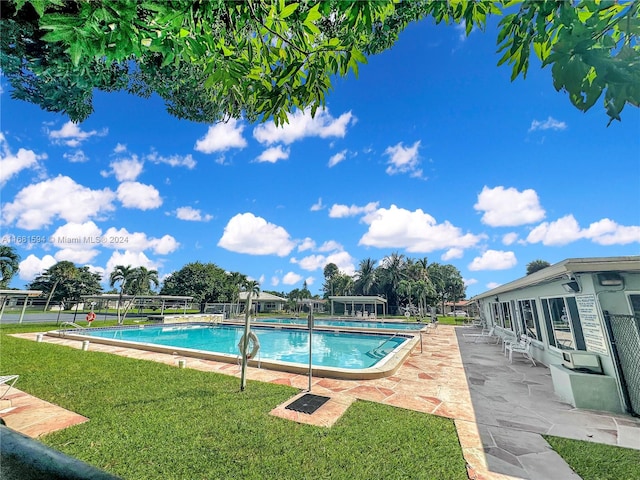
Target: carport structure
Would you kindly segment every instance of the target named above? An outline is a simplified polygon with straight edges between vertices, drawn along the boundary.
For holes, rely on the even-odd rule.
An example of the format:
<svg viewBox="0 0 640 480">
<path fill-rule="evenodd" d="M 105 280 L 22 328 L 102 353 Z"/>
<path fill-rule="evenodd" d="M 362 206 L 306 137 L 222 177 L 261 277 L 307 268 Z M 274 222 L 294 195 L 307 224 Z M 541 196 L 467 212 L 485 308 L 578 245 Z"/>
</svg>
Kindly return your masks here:
<svg viewBox="0 0 640 480">
<path fill-rule="evenodd" d="M 386 317 L 387 313 L 387 301 L 385 298 L 378 296 L 371 296 L 357 295 L 355 296 L 329 296 L 329 300 L 331 301 L 331 315 L 335 315 L 335 303 L 342 304 L 344 308 L 345 316 L 355 316 L 355 311 L 365 312 L 365 311 L 376 316 Z M 378 307 L 381 307 L 380 312 Z"/>
<path fill-rule="evenodd" d="M 95 295 L 82 295 L 81 297 L 84 302 L 86 307 L 87 302 L 91 303 L 95 302 L 95 311 L 105 310 L 105 312 L 110 308 L 117 308 L 118 303 L 125 305 L 132 302 L 131 309 L 140 308 L 154 308 L 160 310 L 159 314 L 164 314 L 167 308 L 180 309 L 185 313 L 193 300 L 193 296 L 157 295 L 137 295 L 103 294 Z"/>
<path fill-rule="evenodd" d="M 0 300 L 1 304 L 0 313 L 0 320 L 1 320 L 5 310 L 5 306 L 9 303 L 15 298 L 17 304 L 20 299 L 23 299 L 23 303 L 21 312 L 19 320 L 19 323 L 22 323 L 25 311 L 30 297 L 39 297 L 43 292 L 36 290 L 0 290 Z"/>
</svg>

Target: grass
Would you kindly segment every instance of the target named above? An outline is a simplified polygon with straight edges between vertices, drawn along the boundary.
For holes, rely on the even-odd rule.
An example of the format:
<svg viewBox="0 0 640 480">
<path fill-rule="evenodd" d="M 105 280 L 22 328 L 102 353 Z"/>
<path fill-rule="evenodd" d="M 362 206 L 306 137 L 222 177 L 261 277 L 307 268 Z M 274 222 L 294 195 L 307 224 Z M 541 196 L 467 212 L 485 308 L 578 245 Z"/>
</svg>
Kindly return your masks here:
<svg viewBox="0 0 640 480">
<path fill-rule="evenodd" d="M 89 422 L 45 436 L 42 441 L 54 448 L 127 479 L 198 479 L 202 478 L 285 479 L 315 478 L 350 479 L 390 478 L 399 479 L 467 479 L 465 464 L 453 422 L 448 419 L 369 402 L 357 401 L 331 429 L 299 424 L 271 416 L 268 412 L 297 393 L 295 388 L 251 381 L 244 392 L 240 392 L 238 378 L 94 352 L 88 352 L 6 336 L 12 332 L 43 331 L 43 325 L 1 326 L 1 370 L 21 373 L 19 389 L 91 418 Z"/>
<path fill-rule="evenodd" d="M 545 439 L 559 455 L 563 457 L 575 472 L 585 480 L 635 480 L 640 479 L 640 451 L 631 449 L 551 436 L 544 436 Z"/>
</svg>

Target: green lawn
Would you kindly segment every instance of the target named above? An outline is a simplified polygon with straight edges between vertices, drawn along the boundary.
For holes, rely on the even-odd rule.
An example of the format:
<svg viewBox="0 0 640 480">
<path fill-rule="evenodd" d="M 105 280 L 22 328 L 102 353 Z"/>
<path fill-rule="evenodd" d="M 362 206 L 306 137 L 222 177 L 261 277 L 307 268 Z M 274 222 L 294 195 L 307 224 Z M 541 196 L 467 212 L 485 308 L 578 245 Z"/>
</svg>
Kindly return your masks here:
<svg viewBox="0 0 640 480">
<path fill-rule="evenodd" d="M 369 479 L 375 478 L 412 479 L 467 479 L 466 469 L 453 422 L 447 419 L 364 401 L 355 402 L 343 417 L 330 429 L 304 425 L 270 416 L 269 411 L 298 392 L 291 387 L 249 381 L 246 391 L 240 392 L 237 378 L 95 352 L 79 350 L 7 337 L 6 333 L 14 331 L 41 331 L 43 326 L 2 327 L 0 359 L 3 371 L 20 373 L 19 389 L 89 417 L 89 422 L 43 437 L 42 441 L 54 448 L 127 479 L 300 479 L 304 478 Z"/>
<path fill-rule="evenodd" d="M 52 447 L 126 479 L 326 479 L 467 479 L 466 469 L 453 422 L 447 419 L 369 402 L 356 401 L 331 429 L 299 424 L 270 416 L 269 411 L 298 392 L 294 388 L 250 381 L 245 392 L 240 392 L 238 378 L 88 351 L 84 351 L 8 337 L 7 333 L 52 330 L 52 325 L 2 325 L 0 329 L 0 364 L 3 373 L 20 373 L 18 386 L 21 390 L 91 418 L 89 422 L 46 436 L 40 440 Z M 640 479 L 640 451 L 555 437 L 544 437 L 584 480 L 623 480 Z"/>
<path fill-rule="evenodd" d="M 548 443 L 571 465 L 572 469 L 585 480 L 640 480 L 640 451 L 636 450 L 582 441 L 550 436 L 544 436 Z"/>
</svg>

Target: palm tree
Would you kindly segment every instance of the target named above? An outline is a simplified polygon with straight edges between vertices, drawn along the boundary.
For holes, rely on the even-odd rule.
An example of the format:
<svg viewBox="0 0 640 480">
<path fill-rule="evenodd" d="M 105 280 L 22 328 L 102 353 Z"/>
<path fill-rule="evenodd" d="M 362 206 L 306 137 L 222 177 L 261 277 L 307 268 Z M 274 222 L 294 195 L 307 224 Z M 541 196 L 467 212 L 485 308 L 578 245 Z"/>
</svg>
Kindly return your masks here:
<svg viewBox="0 0 640 480">
<path fill-rule="evenodd" d="M 402 296 L 407 299 L 408 303 L 408 309 L 407 311 L 411 312 L 413 306 L 412 303 L 412 296 L 414 288 L 414 281 L 404 279 L 399 281 L 397 289 L 398 296 Z"/>
<path fill-rule="evenodd" d="M 325 298 L 329 295 L 334 295 L 334 283 L 336 278 L 340 273 L 338 268 L 335 263 L 329 263 L 323 268 L 323 273 L 325 280 L 323 288 L 325 292 Z"/>
<path fill-rule="evenodd" d="M 63 284 L 68 281 L 75 279 L 78 275 L 78 270 L 73 262 L 67 261 L 60 261 L 45 271 L 45 274 L 41 276 L 49 279 L 49 280 L 54 282 L 44 308 L 45 313 L 47 311 L 51 300 L 57 287 L 62 283 Z"/>
<path fill-rule="evenodd" d="M 360 262 L 359 269 L 355 274 L 356 279 L 355 282 L 355 291 L 361 293 L 364 295 L 368 295 L 376 284 L 376 269 L 375 265 L 376 261 L 371 258 L 366 258 Z"/>
<path fill-rule="evenodd" d="M 384 278 L 385 290 L 390 306 L 398 304 L 398 286 L 401 280 L 407 277 L 406 270 L 407 262 L 405 256 L 394 251 L 390 256 L 384 258 L 382 262 L 382 269 Z"/>
<path fill-rule="evenodd" d="M 12 278 L 19 270 L 19 266 L 20 256 L 18 255 L 13 247 L 5 245 L 0 245 L 0 288 L 6 289 Z"/>
<path fill-rule="evenodd" d="M 421 317 L 427 315 L 427 297 L 435 295 L 435 290 L 429 279 L 425 280 L 419 280 L 415 282 L 414 287 L 414 292 L 418 300 L 418 306 Z"/>
<path fill-rule="evenodd" d="M 152 289 L 158 287 L 160 283 L 157 270 L 149 270 L 143 266 L 133 269 L 132 280 L 134 290 L 133 295 L 146 295 L 151 293 Z"/>
<path fill-rule="evenodd" d="M 110 287 L 115 287 L 116 283 L 120 283 L 118 304 L 117 309 L 118 324 L 120 324 L 124 321 L 124 317 L 121 318 L 121 304 L 125 288 L 127 288 L 129 283 L 133 281 L 135 273 L 135 269 L 130 265 L 126 266 L 118 265 L 113 270 L 110 275 Z"/>
<path fill-rule="evenodd" d="M 248 280 L 246 275 L 242 274 L 238 272 L 227 272 L 228 283 L 230 284 L 231 292 L 231 303 L 237 303 L 235 314 L 238 315 L 240 311 L 240 293 Z"/>
</svg>

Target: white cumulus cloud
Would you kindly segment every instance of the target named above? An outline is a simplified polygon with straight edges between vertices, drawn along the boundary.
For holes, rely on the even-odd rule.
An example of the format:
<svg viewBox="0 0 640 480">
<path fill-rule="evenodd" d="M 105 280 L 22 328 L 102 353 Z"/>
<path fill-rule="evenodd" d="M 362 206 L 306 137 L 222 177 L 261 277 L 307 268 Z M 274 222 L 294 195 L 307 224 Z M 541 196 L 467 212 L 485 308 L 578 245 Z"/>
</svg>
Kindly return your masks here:
<svg viewBox="0 0 640 480">
<path fill-rule="evenodd" d="M 164 255 L 171 253 L 177 249 L 179 245 L 175 238 L 170 235 L 165 235 L 161 238 L 149 237 L 145 232 L 130 232 L 124 228 L 118 229 L 114 227 L 110 227 L 103 235 L 104 241 L 102 245 L 107 248 L 118 250 L 124 250 L 135 253 L 142 252 L 146 250 L 152 250 L 155 254 Z"/>
<path fill-rule="evenodd" d="M 318 211 L 323 209 L 324 207 L 324 205 L 322 203 L 322 198 L 319 198 L 317 202 L 311 206 L 310 211 Z"/>
<path fill-rule="evenodd" d="M 188 169 L 193 169 L 197 164 L 192 155 L 190 154 L 182 156 L 180 155 L 175 155 L 163 156 L 154 151 L 144 157 L 144 159 L 152 163 L 157 164 L 164 164 L 168 165 L 172 167 L 185 167 Z"/>
<path fill-rule="evenodd" d="M 117 160 L 110 163 L 111 170 L 115 176 L 116 180 L 119 182 L 126 182 L 135 181 L 142 172 L 143 170 L 144 162 L 138 159 L 138 158 L 135 154 L 130 158 Z"/>
<path fill-rule="evenodd" d="M 16 175 L 21 171 L 27 169 L 36 169 L 40 167 L 39 161 L 48 158 L 46 154 L 39 155 L 32 151 L 20 148 L 16 154 L 11 153 L 7 140 L 0 131 L 0 186 L 2 186 L 12 177 Z"/>
<path fill-rule="evenodd" d="M 58 144 L 63 144 L 73 148 L 77 147 L 85 140 L 93 136 L 107 136 L 108 130 L 104 129 L 100 132 L 96 130 L 86 131 L 82 131 L 78 124 L 68 121 L 58 130 L 48 131 L 49 139 Z"/>
<path fill-rule="evenodd" d="M 541 121 L 537 120 L 533 120 L 529 129 L 529 132 L 540 130 L 564 130 L 568 127 L 565 122 L 557 120 L 550 116 L 545 120 Z"/>
<path fill-rule="evenodd" d="M 502 243 L 507 246 L 511 245 L 517 241 L 519 237 L 517 233 L 513 232 L 511 232 L 504 235 L 503 235 L 502 239 Z"/>
<path fill-rule="evenodd" d="M 154 186 L 144 184 L 137 182 L 132 182 L 130 181 L 121 183 L 117 190 L 117 198 L 125 208 L 136 208 L 142 210 L 146 210 L 158 208 L 163 204 L 158 190 Z"/>
<path fill-rule="evenodd" d="M 57 263 L 56 259 L 53 256 L 49 255 L 39 258 L 33 254 L 31 254 L 20 262 L 18 275 L 20 279 L 29 282 L 49 268 Z"/>
<path fill-rule="evenodd" d="M 584 230 L 584 236 L 601 245 L 619 245 L 633 243 L 640 243 L 640 226 L 626 226 L 620 225 L 609 219 L 603 219 L 599 221 L 592 223 L 588 228 Z"/>
<path fill-rule="evenodd" d="M 248 145 L 242 134 L 244 127 L 242 123 L 235 119 L 230 119 L 229 121 L 210 126 L 205 136 L 197 141 L 194 148 L 197 151 L 208 154 L 216 152 L 220 152 L 235 148 L 242 149 Z"/>
<path fill-rule="evenodd" d="M 299 283 L 303 278 L 302 276 L 296 273 L 292 272 L 287 272 L 289 273 L 285 274 L 282 280 L 282 283 L 286 285 L 293 285 Z"/>
<path fill-rule="evenodd" d="M 567 215 L 553 222 L 544 222 L 532 229 L 527 238 L 527 243 L 542 243 L 548 246 L 556 246 L 565 245 L 574 242 L 582 237 L 581 229 L 576 219 L 571 215 Z"/>
<path fill-rule="evenodd" d="M 464 250 L 460 248 L 452 248 L 448 250 L 440 257 L 444 261 L 448 261 L 454 259 L 462 258 L 464 253 Z"/>
<path fill-rule="evenodd" d="M 502 186 L 491 188 L 484 186 L 482 191 L 478 196 L 478 200 L 474 207 L 475 210 L 484 212 L 481 220 L 483 223 L 493 227 L 504 226 L 517 226 L 536 222 L 542 220 L 545 215 L 545 210 L 540 206 L 537 193 L 533 189 L 528 189 L 521 192 L 514 188 L 506 188 Z"/>
<path fill-rule="evenodd" d="M 221 123 L 210 126 L 206 135 L 196 142 L 194 149 L 199 152 L 206 153 L 223 152 L 232 148 L 243 148 L 247 146 L 247 142 L 242 135 L 244 128 L 244 124 L 233 118 L 227 122 Z"/>
<path fill-rule="evenodd" d="M 281 257 L 289 254 L 295 246 L 288 233 L 284 228 L 268 222 L 264 219 L 256 216 L 251 213 L 245 213 L 236 215 L 230 219 L 219 242 L 218 246 L 234 252 L 256 255 L 276 255 Z"/>
<path fill-rule="evenodd" d="M 275 163 L 280 160 L 285 160 L 289 158 L 290 152 L 289 148 L 284 150 L 282 146 L 278 145 L 273 147 L 268 148 L 259 155 L 256 159 L 257 162 L 264 163 L 264 162 L 271 163 Z"/>
<path fill-rule="evenodd" d="M 309 137 L 332 138 L 344 138 L 349 125 L 355 123 L 355 118 L 350 111 L 342 114 L 337 119 L 331 116 L 328 109 L 317 110 L 315 117 L 312 117 L 310 108 L 303 111 L 298 110 L 289 116 L 289 122 L 281 126 L 276 126 L 273 121 L 254 127 L 253 136 L 259 143 L 269 145 L 276 143 L 283 143 L 288 145 L 298 140 Z"/>
<path fill-rule="evenodd" d="M 449 222 L 437 223 L 435 218 L 419 209 L 411 211 L 392 205 L 389 209 L 381 208 L 363 219 L 369 224 L 369 229 L 359 241 L 359 245 L 370 246 L 381 248 L 403 248 L 410 252 L 425 253 L 441 249 L 447 249 L 456 248 L 463 249 L 475 246 L 480 240 L 485 239 L 484 235 L 463 234 L 460 228 L 456 227 Z"/>
<path fill-rule="evenodd" d="M 158 264 L 149 259 L 142 251 L 134 252 L 126 250 L 124 251 L 115 251 L 111 256 L 107 262 L 106 269 L 109 275 L 117 266 L 122 265 L 136 267 L 142 266 L 151 270 L 157 270 Z"/>
<path fill-rule="evenodd" d="M 76 263 L 84 264 L 94 259 L 99 253 L 96 247 L 100 245 L 102 230 L 92 221 L 88 221 L 83 223 L 69 222 L 57 228 L 50 237 L 50 241 L 55 247 L 61 249 L 54 254 L 57 261 L 67 260 Z"/>
<path fill-rule="evenodd" d="M 390 175 L 406 173 L 413 177 L 422 177 L 422 171 L 419 167 L 420 163 L 419 155 L 420 141 L 416 141 L 411 147 L 405 147 L 402 142 L 387 148 L 384 153 L 389 156 L 388 165 L 386 173 Z"/>
<path fill-rule="evenodd" d="M 351 217 L 361 215 L 366 215 L 375 212 L 378 207 L 379 202 L 371 202 L 366 205 L 362 206 L 351 205 L 351 206 L 338 204 L 334 204 L 329 211 L 329 218 L 340 218 Z"/>
<path fill-rule="evenodd" d="M 473 259 L 473 261 L 468 266 L 469 270 L 473 271 L 488 270 L 503 270 L 511 268 L 517 264 L 517 260 L 514 252 L 509 251 L 488 250 L 481 255 Z"/>
<path fill-rule="evenodd" d="M 116 196 L 110 189 L 93 190 L 78 184 L 72 179 L 66 176 L 59 175 L 58 177 L 27 186 L 19 192 L 11 203 L 6 203 L 2 208 L 2 218 L 8 224 L 15 222 L 18 227 L 28 230 L 35 230 L 51 224 L 54 218 L 60 218 L 70 222 L 82 223 L 89 219 L 99 217 L 115 209 L 113 202 Z"/>
<path fill-rule="evenodd" d="M 307 250 L 311 250 L 315 249 L 316 245 L 315 241 L 312 239 L 308 237 L 307 237 L 297 246 L 297 251 L 301 252 Z"/>
<path fill-rule="evenodd" d="M 77 150 L 71 153 L 65 153 L 63 154 L 63 158 L 67 159 L 69 162 L 74 163 L 84 163 L 88 161 L 89 159 L 86 155 L 82 150 Z"/>
<path fill-rule="evenodd" d="M 183 207 L 178 207 L 176 210 L 176 218 L 187 221 L 209 221 L 214 217 L 209 214 L 202 214 L 201 210 L 192 208 L 191 206 L 187 206 Z"/>
<path fill-rule="evenodd" d="M 337 153 L 330 157 L 329 162 L 328 164 L 329 168 L 333 167 L 344 160 L 345 160 L 347 154 L 347 150 L 341 150 L 343 151 Z"/>
<path fill-rule="evenodd" d="M 541 243 L 547 246 L 562 246 L 581 239 L 587 239 L 601 245 L 622 245 L 632 243 L 640 243 L 640 226 L 625 226 L 606 218 L 590 224 L 588 228 L 582 229 L 573 215 L 567 215 L 553 222 L 545 222 L 532 229 L 526 239 L 528 243 Z"/>
</svg>

